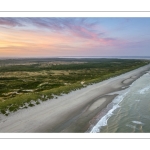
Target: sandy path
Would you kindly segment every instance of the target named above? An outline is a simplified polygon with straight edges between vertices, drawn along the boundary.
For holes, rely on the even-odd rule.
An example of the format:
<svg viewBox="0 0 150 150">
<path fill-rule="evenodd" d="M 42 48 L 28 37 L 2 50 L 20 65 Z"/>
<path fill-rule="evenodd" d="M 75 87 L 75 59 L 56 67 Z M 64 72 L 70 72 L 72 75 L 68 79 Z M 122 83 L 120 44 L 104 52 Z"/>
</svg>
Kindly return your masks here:
<svg viewBox="0 0 150 150">
<path fill-rule="evenodd" d="M 6 117 L 0 114 L 0 132 L 7 132 L 9 133 L 14 132 L 18 133 L 19 132 L 25 133 L 26 132 L 33 132 L 31 133 L 38 132 L 85 132 L 88 128 L 90 120 L 105 107 L 112 101 L 117 94 L 109 95 L 108 94 L 122 89 L 122 87 L 126 87 L 142 75 L 148 70 L 150 69 L 150 65 L 145 66 L 133 71 L 129 72 L 119 76 L 87 87 L 80 90 L 74 91 L 66 95 L 60 96 L 56 99 L 52 99 L 42 103 L 39 105 L 15 112 Z"/>
</svg>

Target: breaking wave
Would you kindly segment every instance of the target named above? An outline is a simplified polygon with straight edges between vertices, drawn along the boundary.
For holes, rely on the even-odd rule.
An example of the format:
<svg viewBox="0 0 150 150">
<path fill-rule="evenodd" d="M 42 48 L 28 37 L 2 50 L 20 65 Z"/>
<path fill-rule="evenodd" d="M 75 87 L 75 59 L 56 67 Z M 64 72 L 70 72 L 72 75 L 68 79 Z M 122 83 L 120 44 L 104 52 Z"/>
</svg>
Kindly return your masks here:
<svg viewBox="0 0 150 150">
<path fill-rule="evenodd" d="M 112 102 L 113 107 L 108 111 L 106 115 L 101 118 L 98 122 L 92 129 L 90 132 L 91 133 L 99 133 L 102 126 L 106 126 L 107 124 L 108 119 L 113 115 L 113 111 L 120 107 L 119 104 L 124 98 L 129 91 L 127 91 L 127 92 L 123 94 L 116 97 Z"/>
<path fill-rule="evenodd" d="M 140 94 L 145 94 L 145 92 L 147 92 L 150 88 L 150 86 L 148 86 L 140 90 L 139 91 Z"/>
</svg>

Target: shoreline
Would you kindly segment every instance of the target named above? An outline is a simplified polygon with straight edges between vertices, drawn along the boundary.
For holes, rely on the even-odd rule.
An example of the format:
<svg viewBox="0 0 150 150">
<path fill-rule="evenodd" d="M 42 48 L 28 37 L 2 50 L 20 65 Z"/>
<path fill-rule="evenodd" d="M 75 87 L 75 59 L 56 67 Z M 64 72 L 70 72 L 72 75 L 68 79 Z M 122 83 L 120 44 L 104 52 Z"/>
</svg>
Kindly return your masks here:
<svg viewBox="0 0 150 150">
<path fill-rule="evenodd" d="M 90 121 L 106 107 L 118 94 L 108 95 L 111 93 L 123 90 L 127 88 L 136 80 L 144 74 L 150 69 L 150 64 L 139 68 L 115 77 L 103 81 L 86 87 L 76 91 L 71 92 L 62 96 L 60 96 L 56 99 L 51 99 L 47 101 L 43 102 L 39 105 L 18 111 L 13 113 L 6 117 L 7 116 L 0 115 L 0 131 L 1 133 L 5 132 L 9 133 L 13 132 L 17 133 L 21 132 L 22 133 L 59 133 L 57 132 L 65 133 L 69 133 L 67 132 L 73 133 L 86 132 L 90 125 Z"/>
</svg>

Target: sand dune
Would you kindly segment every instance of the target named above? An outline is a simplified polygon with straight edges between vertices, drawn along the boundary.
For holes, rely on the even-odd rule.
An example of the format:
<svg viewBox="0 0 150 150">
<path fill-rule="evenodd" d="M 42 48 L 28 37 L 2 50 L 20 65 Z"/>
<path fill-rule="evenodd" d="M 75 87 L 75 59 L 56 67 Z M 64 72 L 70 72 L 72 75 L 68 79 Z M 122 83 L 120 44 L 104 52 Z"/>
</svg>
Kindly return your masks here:
<svg viewBox="0 0 150 150">
<path fill-rule="evenodd" d="M 26 109 L 20 110 L 7 116 L 0 115 L 0 132 L 5 132 L 9 133 L 14 132 L 18 133 L 19 132 L 23 133 L 28 132 L 26 133 L 45 132 L 73 132 L 71 133 L 78 132 L 86 132 L 90 125 L 90 121 L 104 108 L 117 96 L 117 93 L 109 95 L 110 93 L 122 90 L 122 87 L 127 87 L 134 81 L 150 69 L 150 65 L 148 65 L 132 71 L 121 75 L 117 77 L 112 78 L 96 84 L 91 85 L 80 90 L 74 91 L 66 95 L 60 96 L 56 99 L 52 99 L 42 103 L 39 105 Z"/>
</svg>

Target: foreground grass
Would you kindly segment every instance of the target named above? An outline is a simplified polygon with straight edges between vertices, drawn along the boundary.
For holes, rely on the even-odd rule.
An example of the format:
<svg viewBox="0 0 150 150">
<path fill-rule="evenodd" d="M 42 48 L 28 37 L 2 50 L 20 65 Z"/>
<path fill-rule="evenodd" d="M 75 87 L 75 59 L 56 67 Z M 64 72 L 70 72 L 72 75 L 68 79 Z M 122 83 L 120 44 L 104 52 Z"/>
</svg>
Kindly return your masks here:
<svg viewBox="0 0 150 150">
<path fill-rule="evenodd" d="M 110 60 L 111 59 L 104 60 L 100 59 L 96 60 L 85 60 L 88 61 L 84 63 L 74 64 L 70 63 L 70 64 L 49 65 L 34 64 L 28 65 L 22 65 L 24 66 L 17 65 L 1 67 L 0 86 L 0 109 L 1 113 L 7 115 L 11 112 L 17 111 L 18 109 L 22 109 L 34 106 L 40 104 L 41 101 L 45 101 L 49 99 L 55 98 L 59 95 L 66 94 L 70 92 L 84 87 L 91 84 L 99 82 L 124 73 L 140 67 L 149 63 L 148 61 L 134 60 L 120 60 L 116 59 Z"/>
</svg>

